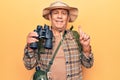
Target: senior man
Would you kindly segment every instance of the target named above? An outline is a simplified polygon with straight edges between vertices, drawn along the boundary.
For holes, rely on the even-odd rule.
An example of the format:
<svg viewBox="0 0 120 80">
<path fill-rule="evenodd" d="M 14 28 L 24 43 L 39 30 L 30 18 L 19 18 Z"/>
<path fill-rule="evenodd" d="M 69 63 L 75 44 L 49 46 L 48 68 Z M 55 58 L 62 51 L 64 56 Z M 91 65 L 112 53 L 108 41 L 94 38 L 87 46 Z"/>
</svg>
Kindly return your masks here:
<svg viewBox="0 0 120 80">
<path fill-rule="evenodd" d="M 53 33 L 53 37 L 52 40 L 53 48 L 51 49 L 47 49 L 45 50 L 45 54 L 36 55 L 38 51 L 30 48 L 30 44 L 39 40 L 34 37 L 38 37 L 38 34 L 35 32 L 30 32 L 27 37 L 27 45 L 24 52 L 25 54 L 23 59 L 24 61 L 25 67 L 30 70 L 31 69 L 32 69 L 36 66 L 40 66 L 41 69 L 44 70 L 46 69 L 58 45 L 62 38 L 62 43 L 56 55 L 52 65 L 49 71 L 50 74 L 49 79 L 52 80 L 82 80 L 82 65 L 87 68 L 91 68 L 93 64 L 93 55 L 91 49 L 90 40 L 90 36 L 85 33 L 81 30 L 81 27 L 78 27 L 78 32 L 80 36 L 79 40 L 80 44 L 79 46 L 77 41 L 72 31 L 67 29 L 67 24 L 70 22 L 74 22 L 78 15 L 78 9 L 73 7 L 71 7 L 64 3 L 59 1 L 55 2 L 53 2 L 50 6 L 44 9 L 43 10 L 43 17 L 51 22 L 51 29 Z M 64 32 L 66 32 L 66 34 L 64 38 L 63 37 Z M 37 59 L 38 55 L 40 58 L 40 60 Z M 82 48 L 80 52 L 79 47 L 81 47 Z M 26 55 L 26 53 L 29 53 L 29 55 Z M 31 56 L 33 57 L 28 57 Z"/>
</svg>

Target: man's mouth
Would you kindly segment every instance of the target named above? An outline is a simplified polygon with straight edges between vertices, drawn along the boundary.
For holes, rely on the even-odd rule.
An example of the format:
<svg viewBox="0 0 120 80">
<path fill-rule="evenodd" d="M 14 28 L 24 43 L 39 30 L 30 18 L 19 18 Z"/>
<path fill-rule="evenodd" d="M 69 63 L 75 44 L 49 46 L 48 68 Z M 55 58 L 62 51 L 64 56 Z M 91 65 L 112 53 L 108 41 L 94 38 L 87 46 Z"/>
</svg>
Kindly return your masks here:
<svg viewBox="0 0 120 80">
<path fill-rule="evenodd" d="M 62 23 L 63 21 L 56 20 L 56 22 L 58 22 Z"/>
</svg>

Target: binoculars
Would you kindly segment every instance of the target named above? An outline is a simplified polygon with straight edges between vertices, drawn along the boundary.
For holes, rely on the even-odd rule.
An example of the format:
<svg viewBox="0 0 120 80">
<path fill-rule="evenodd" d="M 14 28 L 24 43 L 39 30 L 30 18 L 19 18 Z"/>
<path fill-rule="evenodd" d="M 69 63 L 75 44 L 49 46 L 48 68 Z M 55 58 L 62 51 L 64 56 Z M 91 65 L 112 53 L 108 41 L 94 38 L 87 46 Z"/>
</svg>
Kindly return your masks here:
<svg viewBox="0 0 120 80">
<path fill-rule="evenodd" d="M 53 34 L 51 30 L 50 30 L 48 25 L 45 24 L 43 29 L 41 25 L 37 25 L 37 27 L 34 31 L 35 33 L 36 31 L 38 35 L 37 40 L 38 38 L 39 42 L 35 42 L 30 44 L 30 48 L 33 49 L 38 49 L 39 46 L 42 46 L 42 44 L 46 50 L 47 49 L 52 49 L 52 40 Z M 44 40 L 45 41 L 44 46 L 43 44 Z"/>
</svg>

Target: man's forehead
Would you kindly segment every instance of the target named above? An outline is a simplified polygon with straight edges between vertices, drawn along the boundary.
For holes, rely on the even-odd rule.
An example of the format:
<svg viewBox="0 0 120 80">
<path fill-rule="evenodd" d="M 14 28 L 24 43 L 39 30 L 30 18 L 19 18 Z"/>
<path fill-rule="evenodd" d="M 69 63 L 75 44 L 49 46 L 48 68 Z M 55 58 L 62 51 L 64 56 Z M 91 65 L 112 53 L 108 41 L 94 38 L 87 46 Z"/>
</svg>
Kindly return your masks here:
<svg viewBox="0 0 120 80">
<path fill-rule="evenodd" d="M 63 11 L 70 12 L 66 9 L 61 8 L 58 8 L 51 10 L 51 12 L 54 11 Z"/>
</svg>

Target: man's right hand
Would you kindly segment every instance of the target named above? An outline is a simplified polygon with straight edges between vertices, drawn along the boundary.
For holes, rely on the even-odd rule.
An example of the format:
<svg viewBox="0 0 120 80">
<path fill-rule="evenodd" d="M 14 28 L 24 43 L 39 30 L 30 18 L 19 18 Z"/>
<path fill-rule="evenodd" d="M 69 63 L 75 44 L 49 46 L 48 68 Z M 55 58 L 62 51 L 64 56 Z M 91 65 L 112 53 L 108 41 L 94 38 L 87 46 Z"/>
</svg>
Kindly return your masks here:
<svg viewBox="0 0 120 80">
<path fill-rule="evenodd" d="M 38 34 L 35 32 L 30 32 L 27 37 L 27 42 L 28 46 L 30 43 L 37 42 L 38 41 L 37 36 L 38 38 Z"/>
</svg>

